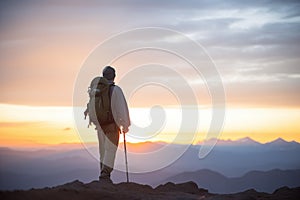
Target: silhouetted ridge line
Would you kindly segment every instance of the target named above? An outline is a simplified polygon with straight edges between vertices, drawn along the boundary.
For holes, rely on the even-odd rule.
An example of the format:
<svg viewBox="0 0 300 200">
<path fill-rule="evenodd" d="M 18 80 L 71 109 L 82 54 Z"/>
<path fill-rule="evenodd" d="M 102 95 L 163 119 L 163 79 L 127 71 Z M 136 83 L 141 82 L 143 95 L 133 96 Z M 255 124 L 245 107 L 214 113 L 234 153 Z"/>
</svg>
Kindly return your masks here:
<svg viewBox="0 0 300 200">
<path fill-rule="evenodd" d="M 39 199 L 50 200 L 57 200 L 70 199 L 83 200 L 88 199 L 92 200 L 101 199 L 105 199 L 116 200 L 121 198 L 122 200 L 141 199 L 186 199 L 186 200 L 193 199 L 213 200 L 228 199 L 283 199 L 298 200 L 300 193 L 300 187 L 294 188 L 283 187 L 278 189 L 271 194 L 259 192 L 253 189 L 248 190 L 234 194 L 230 194 L 222 195 L 209 193 L 206 189 L 202 189 L 197 187 L 196 183 L 190 181 L 185 183 L 177 184 L 169 182 L 154 188 L 148 185 L 144 185 L 131 182 L 127 183 L 111 184 L 97 181 L 93 181 L 85 184 L 77 180 L 51 188 L 35 189 L 24 191 L 19 190 L 17 191 L 0 191 L 0 200 L 6 200 L 10 199 L 19 200 L 28 199 L 35 200 Z"/>
</svg>

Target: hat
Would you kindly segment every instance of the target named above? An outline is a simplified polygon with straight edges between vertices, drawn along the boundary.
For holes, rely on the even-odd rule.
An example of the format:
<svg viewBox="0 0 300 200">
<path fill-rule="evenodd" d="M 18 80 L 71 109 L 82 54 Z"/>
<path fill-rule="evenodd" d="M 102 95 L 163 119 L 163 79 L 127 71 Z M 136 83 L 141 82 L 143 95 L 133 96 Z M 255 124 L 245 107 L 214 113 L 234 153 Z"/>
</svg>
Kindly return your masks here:
<svg viewBox="0 0 300 200">
<path fill-rule="evenodd" d="M 108 80 L 113 80 L 115 77 L 115 70 L 114 68 L 110 66 L 106 66 L 103 70 L 102 74 L 104 75 L 102 76 Z"/>
</svg>

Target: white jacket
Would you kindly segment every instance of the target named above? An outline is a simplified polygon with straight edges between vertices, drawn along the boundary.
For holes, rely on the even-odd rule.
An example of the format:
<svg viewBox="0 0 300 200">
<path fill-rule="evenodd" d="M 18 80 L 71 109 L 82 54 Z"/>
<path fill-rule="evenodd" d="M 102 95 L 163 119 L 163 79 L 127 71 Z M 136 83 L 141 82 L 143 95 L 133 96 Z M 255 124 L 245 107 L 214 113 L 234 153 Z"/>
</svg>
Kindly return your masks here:
<svg viewBox="0 0 300 200">
<path fill-rule="evenodd" d="M 113 88 L 113 90 L 111 98 L 111 107 L 113 116 L 115 121 L 118 126 L 119 127 L 123 126 L 127 130 L 130 125 L 130 120 L 128 106 L 124 95 L 122 89 L 118 86 L 116 84 Z"/>
</svg>

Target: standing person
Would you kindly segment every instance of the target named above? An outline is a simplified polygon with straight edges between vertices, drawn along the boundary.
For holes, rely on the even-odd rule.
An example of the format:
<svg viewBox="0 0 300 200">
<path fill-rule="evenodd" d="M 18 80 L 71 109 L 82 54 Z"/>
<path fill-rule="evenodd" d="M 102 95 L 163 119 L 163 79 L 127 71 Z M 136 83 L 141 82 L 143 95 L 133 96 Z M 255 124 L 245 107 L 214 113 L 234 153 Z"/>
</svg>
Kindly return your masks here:
<svg viewBox="0 0 300 200">
<path fill-rule="evenodd" d="M 89 114 L 90 124 L 93 123 L 96 127 L 97 132 L 98 136 L 99 145 L 100 163 L 100 173 L 99 180 L 105 182 L 112 183 L 110 176 L 114 166 L 115 157 L 118 146 L 119 140 L 119 136 L 122 130 L 124 134 L 128 132 L 130 124 L 130 120 L 128 108 L 127 103 L 121 88 L 114 83 L 115 75 L 116 77 L 115 69 L 110 66 L 106 66 L 102 73 L 103 77 L 97 77 L 92 80 L 89 90 L 90 100 L 84 113 L 85 115 Z"/>
</svg>

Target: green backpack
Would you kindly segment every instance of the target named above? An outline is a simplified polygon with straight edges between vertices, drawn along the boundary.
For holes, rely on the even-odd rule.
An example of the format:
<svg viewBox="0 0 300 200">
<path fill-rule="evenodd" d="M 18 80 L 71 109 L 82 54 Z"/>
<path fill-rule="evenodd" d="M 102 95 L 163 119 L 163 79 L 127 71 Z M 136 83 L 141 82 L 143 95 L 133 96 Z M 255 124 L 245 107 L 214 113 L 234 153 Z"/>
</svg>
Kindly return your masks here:
<svg viewBox="0 0 300 200">
<path fill-rule="evenodd" d="M 102 77 L 97 77 L 92 80 L 92 81 L 88 90 L 89 96 L 89 102 L 87 106 L 89 117 L 89 125 L 91 125 L 91 123 L 96 124 L 94 125 L 100 124 L 100 126 L 109 124 L 114 122 L 114 120 L 111 108 L 111 97 L 113 89 L 114 84 L 109 82 L 106 78 Z"/>
</svg>

